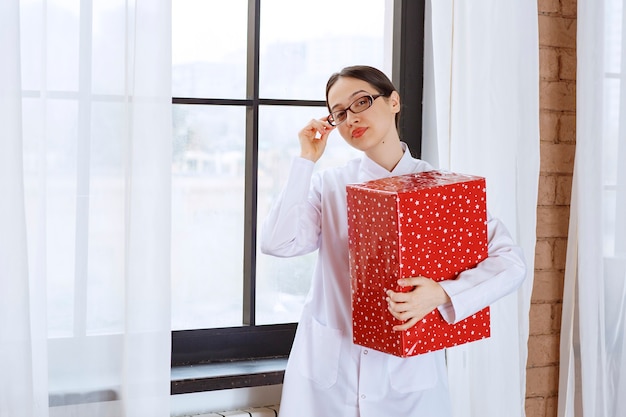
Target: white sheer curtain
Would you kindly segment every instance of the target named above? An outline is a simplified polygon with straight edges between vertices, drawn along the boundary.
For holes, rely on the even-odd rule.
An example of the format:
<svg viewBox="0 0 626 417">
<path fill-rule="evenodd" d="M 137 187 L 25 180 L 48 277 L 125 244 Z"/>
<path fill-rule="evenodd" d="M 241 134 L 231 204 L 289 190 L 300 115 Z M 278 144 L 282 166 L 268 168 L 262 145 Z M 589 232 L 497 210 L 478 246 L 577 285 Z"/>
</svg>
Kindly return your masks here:
<svg viewBox="0 0 626 417">
<path fill-rule="evenodd" d="M 539 164 L 538 15 L 536 2 L 517 0 L 503 2 L 499 0 L 441 1 L 427 1 L 424 122 L 424 143 L 423 157 L 443 169 L 485 176 L 487 181 L 488 208 L 493 215 L 503 220 L 524 251 L 528 269 L 527 279 L 520 290 L 492 305 L 492 337 L 488 340 L 448 350 L 448 365 L 455 416 L 512 417 L 525 415 L 525 385 L 529 312 L 533 273 Z"/>
<path fill-rule="evenodd" d="M 577 56 L 577 137 L 562 319 L 558 416 L 563 417 L 601 416 L 620 417 L 626 414 L 626 149 L 626 8 L 623 0 L 578 0 Z"/>
<path fill-rule="evenodd" d="M 128 417 L 169 416 L 170 358 L 170 265 L 171 75 L 170 0 L 1 0 L 0 5 L 0 351 L 0 415 L 9 417 L 50 416 Z"/>
</svg>

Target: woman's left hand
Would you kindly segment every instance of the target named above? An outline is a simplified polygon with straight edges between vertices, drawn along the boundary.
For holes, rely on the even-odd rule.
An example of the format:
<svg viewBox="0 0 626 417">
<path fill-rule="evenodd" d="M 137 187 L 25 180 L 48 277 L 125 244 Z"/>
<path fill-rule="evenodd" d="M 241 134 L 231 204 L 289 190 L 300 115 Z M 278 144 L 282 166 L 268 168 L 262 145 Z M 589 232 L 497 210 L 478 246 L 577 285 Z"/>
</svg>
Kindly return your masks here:
<svg viewBox="0 0 626 417">
<path fill-rule="evenodd" d="M 393 327 L 393 331 L 402 331 L 410 328 L 429 313 L 440 305 L 449 302 L 450 298 L 438 282 L 428 278 L 422 277 L 412 277 L 398 280 L 398 284 L 403 287 L 414 287 L 410 292 L 395 292 L 391 290 L 386 291 L 387 296 L 388 308 L 394 317 L 405 323 Z"/>
</svg>

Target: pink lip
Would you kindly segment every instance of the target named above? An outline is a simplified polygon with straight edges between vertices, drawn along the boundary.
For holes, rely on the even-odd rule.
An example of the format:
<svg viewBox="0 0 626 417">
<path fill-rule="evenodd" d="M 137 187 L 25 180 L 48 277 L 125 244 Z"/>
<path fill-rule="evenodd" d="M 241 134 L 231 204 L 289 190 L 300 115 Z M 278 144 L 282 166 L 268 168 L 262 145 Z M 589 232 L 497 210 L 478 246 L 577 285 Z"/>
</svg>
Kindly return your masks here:
<svg viewBox="0 0 626 417">
<path fill-rule="evenodd" d="M 354 129 L 351 134 L 353 138 L 358 138 L 360 137 L 366 132 L 367 128 L 356 128 L 358 129 Z"/>
</svg>

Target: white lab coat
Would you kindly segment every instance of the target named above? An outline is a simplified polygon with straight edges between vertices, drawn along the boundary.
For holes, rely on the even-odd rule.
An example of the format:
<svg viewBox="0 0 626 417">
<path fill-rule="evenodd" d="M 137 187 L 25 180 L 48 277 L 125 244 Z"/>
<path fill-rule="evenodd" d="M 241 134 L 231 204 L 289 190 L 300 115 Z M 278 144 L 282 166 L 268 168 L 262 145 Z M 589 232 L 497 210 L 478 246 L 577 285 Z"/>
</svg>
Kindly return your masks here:
<svg viewBox="0 0 626 417">
<path fill-rule="evenodd" d="M 391 173 L 364 155 L 342 167 L 313 174 L 314 162 L 301 158 L 294 158 L 286 186 L 264 221 L 261 238 L 262 253 L 283 257 L 296 256 L 319 250 L 311 288 L 306 300 L 285 374 L 279 417 L 451 417 L 444 350 L 404 359 L 352 344 L 352 330 L 346 208 L 346 184 L 433 169 L 427 162 L 412 158 L 404 143 L 405 154 Z M 516 289 L 524 279 L 525 267 L 521 251 L 514 243 L 502 223 L 488 216 L 489 257 L 475 268 L 464 272 L 455 280 L 441 282 L 452 301 L 439 309 L 444 318 L 451 323 L 461 320 Z"/>
</svg>

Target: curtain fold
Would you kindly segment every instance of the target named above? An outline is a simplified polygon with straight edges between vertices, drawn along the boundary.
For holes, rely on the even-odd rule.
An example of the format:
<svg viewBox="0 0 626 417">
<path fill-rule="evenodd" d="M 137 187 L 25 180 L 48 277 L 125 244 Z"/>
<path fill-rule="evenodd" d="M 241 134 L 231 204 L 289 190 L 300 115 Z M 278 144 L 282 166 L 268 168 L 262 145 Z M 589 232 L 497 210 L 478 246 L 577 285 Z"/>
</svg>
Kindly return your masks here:
<svg viewBox="0 0 626 417">
<path fill-rule="evenodd" d="M 105 417 L 169 416 L 171 327 L 170 320 L 171 70 L 171 0 L 83 0 L 72 2 L 59 0 L 8 0 L 0 3 L 0 122 L 0 292 L 3 296 L 0 311 L 0 416 Z"/>
<path fill-rule="evenodd" d="M 626 78 L 624 74 L 626 45 L 626 10 L 623 0 L 605 0 L 601 1 L 579 0 L 577 6 L 577 109 L 576 113 L 577 135 L 564 289 L 560 354 L 559 393 L 558 415 L 562 417 L 605 416 L 614 417 L 626 415 L 626 319 L 626 219 L 623 213 L 626 202 L 626 105 Z"/>
<path fill-rule="evenodd" d="M 14 1 L 0 3 L 0 54 L 3 58 L 3 62 L 0 66 L 0 124 L 2 131 L 0 138 L 0 291 L 3 295 L 0 307 L 0 371 L 0 415 L 16 415 L 33 416 L 35 412 L 32 361 L 32 351 L 27 254 L 26 245 L 26 227 L 24 205 L 24 193 L 22 169 L 21 110 L 19 27 L 15 24 L 19 19 L 19 3 Z"/>
<path fill-rule="evenodd" d="M 527 354 L 528 322 L 534 265 L 537 192 L 539 172 L 538 16 L 536 3 L 521 1 L 500 2 L 496 0 L 465 2 L 449 0 L 427 2 L 425 47 L 424 149 L 423 158 L 443 169 L 486 176 L 488 208 L 493 215 L 504 221 L 512 235 L 524 250 L 528 271 L 526 279 L 521 289 L 492 305 L 492 337 L 485 341 L 448 350 L 448 365 L 455 416 L 525 416 L 525 371 Z"/>
</svg>

